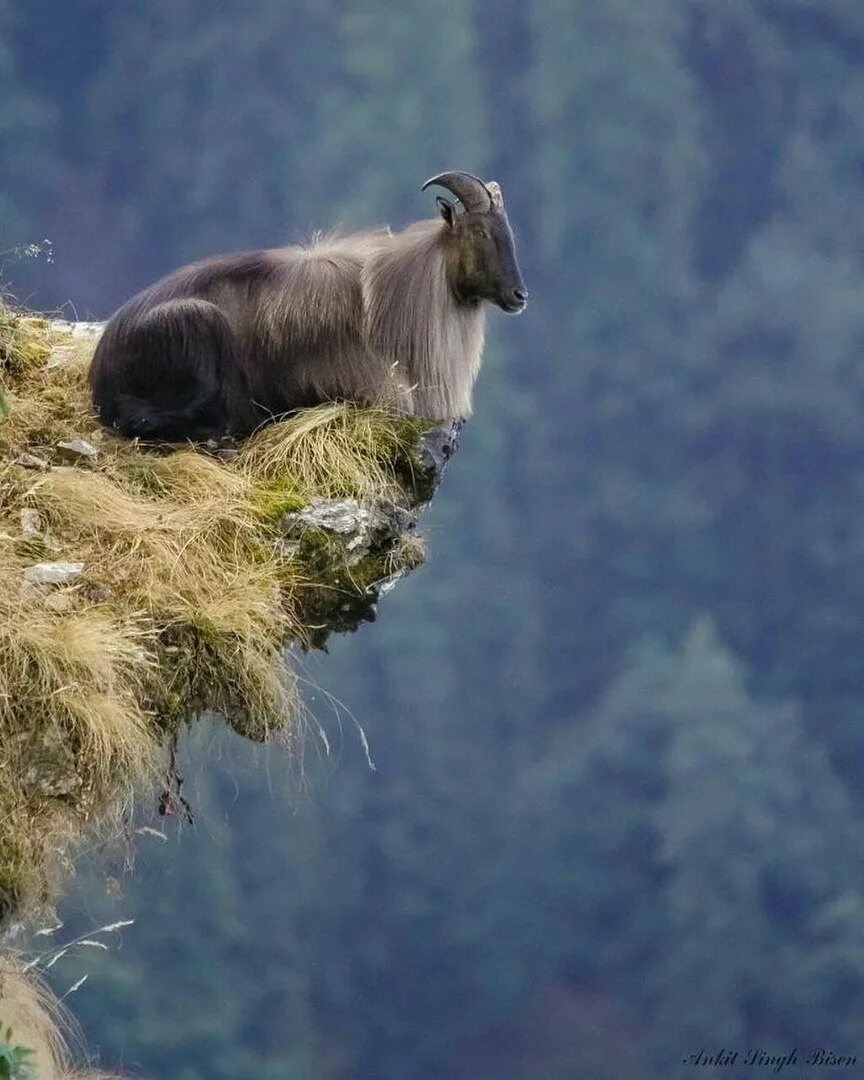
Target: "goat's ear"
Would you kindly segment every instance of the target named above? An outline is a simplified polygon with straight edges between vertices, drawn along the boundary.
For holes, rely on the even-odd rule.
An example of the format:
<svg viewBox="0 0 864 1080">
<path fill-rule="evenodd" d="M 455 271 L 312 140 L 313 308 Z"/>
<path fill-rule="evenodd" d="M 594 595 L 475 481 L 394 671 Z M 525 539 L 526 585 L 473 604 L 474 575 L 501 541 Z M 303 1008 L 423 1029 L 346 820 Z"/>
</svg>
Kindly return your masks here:
<svg viewBox="0 0 864 1080">
<path fill-rule="evenodd" d="M 454 204 L 444 197 L 436 196 L 436 205 L 440 215 L 447 224 L 452 227 L 454 225 L 456 214 L 456 209 Z"/>
</svg>

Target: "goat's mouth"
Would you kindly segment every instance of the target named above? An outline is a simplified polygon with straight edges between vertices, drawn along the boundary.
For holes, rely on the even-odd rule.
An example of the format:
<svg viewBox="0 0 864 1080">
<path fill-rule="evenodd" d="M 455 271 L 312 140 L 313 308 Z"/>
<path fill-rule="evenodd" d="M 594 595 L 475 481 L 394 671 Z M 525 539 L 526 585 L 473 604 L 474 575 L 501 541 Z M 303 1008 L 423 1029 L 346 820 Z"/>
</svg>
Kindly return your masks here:
<svg viewBox="0 0 864 1080">
<path fill-rule="evenodd" d="M 529 295 L 527 290 L 524 285 L 520 284 L 516 286 L 499 292 L 499 305 L 506 313 L 516 313 L 520 312 L 525 308 Z"/>
<path fill-rule="evenodd" d="M 500 306 L 504 312 L 511 314 L 521 313 L 527 305 L 527 300 L 509 300 L 504 302 Z"/>
</svg>

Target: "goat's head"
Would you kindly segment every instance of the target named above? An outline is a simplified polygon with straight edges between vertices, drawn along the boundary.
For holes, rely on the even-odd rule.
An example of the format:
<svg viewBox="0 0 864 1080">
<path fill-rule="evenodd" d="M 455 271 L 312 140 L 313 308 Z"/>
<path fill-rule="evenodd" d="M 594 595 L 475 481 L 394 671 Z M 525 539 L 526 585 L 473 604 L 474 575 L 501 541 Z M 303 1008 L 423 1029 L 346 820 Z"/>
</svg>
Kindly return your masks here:
<svg viewBox="0 0 864 1080">
<path fill-rule="evenodd" d="M 511 313 L 519 312 L 525 307 L 528 295 L 516 258 L 514 237 L 505 210 L 500 187 L 493 181 L 485 182 L 467 172 L 445 172 L 432 177 L 422 185 L 422 190 L 434 184 L 445 188 L 458 198 L 458 205 L 440 196 L 435 199 L 439 212 L 445 222 L 452 247 L 451 284 L 457 296 L 467 302 L 486 300 Z"/>
</svg>

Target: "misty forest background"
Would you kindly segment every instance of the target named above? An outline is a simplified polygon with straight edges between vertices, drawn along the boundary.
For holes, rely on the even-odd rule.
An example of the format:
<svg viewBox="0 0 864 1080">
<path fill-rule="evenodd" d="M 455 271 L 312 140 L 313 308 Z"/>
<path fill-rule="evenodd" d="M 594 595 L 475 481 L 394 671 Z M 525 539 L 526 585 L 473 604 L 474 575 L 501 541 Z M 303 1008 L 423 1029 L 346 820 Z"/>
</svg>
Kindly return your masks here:
<svg viewBox="0 0 864 1080">
<path fill-rule="evenodd" d="M 119 950 L 57 965 L 57 988 L 91 974 L 71 1001 L 102 1061 L 159 1080 L 557 1080 L 671 1080 L 694 1073 L 681 1059 L 700 1049 L 826 1047 L 864 1056 L 864 421 L 864 7 L 859 0 L 458 0 L 393 5 L 382 0 L 154 0 L 129 6 L 102 0 L 0 0 L 0 251 L 51 238 L 54 261 L 3 256 L 3 278 L 22 302 L 97 317 L 174 265 L 206 253 L 288 243 L 318 226 L 406 222 L 432 213 L 418 184 L 442 168 L 465 168 L 502 182 L 533 301 L 518 320 L 495 313 L 473 421 L 426 523 L 431 561 L 384 602 L 379 623 L 300 663 L 310 708 L 332 744 L 329 757 L 310 720 L 305 762 L 211 738 L 182 751 L 199 825 L 161 841 L 138 837 L 135 876 L 124 876 L 122 855 L 94 855 L 65 907 L 66 935 L 104 920 L 135 917 Z M 357 725 L 367 733 L 377 770 L 368 767 Z"/>
</svg>

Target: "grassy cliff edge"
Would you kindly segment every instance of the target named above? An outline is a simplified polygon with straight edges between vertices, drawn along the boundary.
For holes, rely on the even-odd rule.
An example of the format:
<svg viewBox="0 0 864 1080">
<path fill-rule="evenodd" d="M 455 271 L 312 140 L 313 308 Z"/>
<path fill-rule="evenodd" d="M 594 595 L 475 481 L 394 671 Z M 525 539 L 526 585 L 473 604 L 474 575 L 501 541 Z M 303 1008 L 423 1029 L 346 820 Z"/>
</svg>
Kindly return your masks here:
<svg viewBox="0 0 864 1080">
<path fill-rule="evenodd" d="M 99 326 L 61 323 L 11 311 L 0 304 L 0 374 L 8 411 L 0 424 L 0 840 L 0 931 L 51 906 L 58 877 L 78 836 L 118 820 L 135 791 L 152 790 L 168 742 L 203 711 L 220 713 L 234 729 L 255 740 L 296 738 L 297 695 L 284 648 L 322 646 L 329 634 L 373 618 L 380 589 L 423 562 L 423 544 L 415 532 L 416 512 L 431 496 L 448 452 L 449 430 L 342 403 L 327 404 L 268 425 L 241 446 L 142 446 L 102 429 L 88 404 L 87 369 Z M 26 986 L 14 968 L 0 972 L 0 1015 L 3 1019 L 4 987 Z"/>
<path fill-rule="evenodd" d="M 0 427 L 0 739 L 0 923 L 50 895 L 43 868 L 45 849 L 121 804 L 130 790 L 153 773 L 165 739 L 204 710 L 219 712 L 238 732 L 258 740 L 292 737 L 296 689 L 282 655 L 286 645 L 321 646 L 331 631 L 349 629 L 372 617 L 380 587 L 423 562 L 423 546 L 415 531 L 416 511 L 431 495 L 438 473 L 423 443 L 430 425 L 340 403 L 323 405 L 267 426 L 240 448 L 145 447 L 101 429 L 89 406 L 85 375 L 99 327 L 51 322 L 0 310 L 0 366 L 9 412 Z"/>
</svg>

